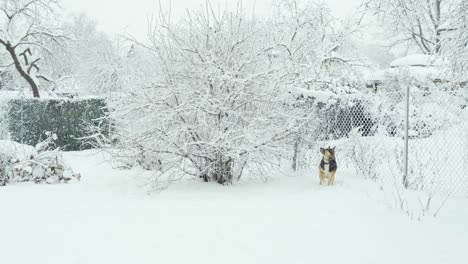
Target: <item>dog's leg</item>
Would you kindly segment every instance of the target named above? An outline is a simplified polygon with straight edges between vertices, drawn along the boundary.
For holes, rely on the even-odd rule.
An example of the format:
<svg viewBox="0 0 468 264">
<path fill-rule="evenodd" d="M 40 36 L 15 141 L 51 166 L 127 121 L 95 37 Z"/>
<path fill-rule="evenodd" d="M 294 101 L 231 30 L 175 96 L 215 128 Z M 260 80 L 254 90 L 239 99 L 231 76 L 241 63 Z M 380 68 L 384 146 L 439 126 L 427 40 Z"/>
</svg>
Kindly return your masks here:
<svg viewBox="0 0 468 264">
<path fill-rule="evenodd" d="M 330 173 L 328 179 L 328 185 L 333 185 L 334 181 L 335 172 L 337 171 L 333 171 L 331 172 Z"/>
<path fill-rule="evenodd" d="M 323 185 L 325 182 L 324 176 L 324 172 L 321 170 L 319 170 L 320 185 Z"/>
</svg>

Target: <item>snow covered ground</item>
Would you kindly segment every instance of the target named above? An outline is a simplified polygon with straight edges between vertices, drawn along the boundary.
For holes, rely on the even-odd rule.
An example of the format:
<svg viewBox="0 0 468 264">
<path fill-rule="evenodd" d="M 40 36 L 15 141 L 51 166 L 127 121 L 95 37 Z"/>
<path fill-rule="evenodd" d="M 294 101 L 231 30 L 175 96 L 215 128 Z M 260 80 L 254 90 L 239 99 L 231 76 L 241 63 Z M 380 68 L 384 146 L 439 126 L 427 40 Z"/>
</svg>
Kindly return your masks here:
<svg viewBox="0 0 468 264">
<path fill-rule="evenodd" d="M 390 208 L 375 184 L 358 179 L 345 170 L 338 170 L 335 187 L 319 187 L 315 171 L 286 175 L 266 183 L 241 182 L 229 187 L 189 180 L 176 183 L 162 193 L 149 195 L 141 186 L 143 182 L 126 171 L 113 170 L 99 155 L 90 155 L 92 151 L 65 153 L 65 157 L 74 169 L 82 174 L 82 181 L 77 184 L 43 185 L 19 184 L 0 188 L 1 213 L 0 218 L 0 264 L 35 264 L 148 263 L 325 263 L 468 263 L 468 200 L 452 198 L 448 201 L 437 218 L 426 217 L 419 221 L 411 219 L 398 210 Z"/>
</svg>

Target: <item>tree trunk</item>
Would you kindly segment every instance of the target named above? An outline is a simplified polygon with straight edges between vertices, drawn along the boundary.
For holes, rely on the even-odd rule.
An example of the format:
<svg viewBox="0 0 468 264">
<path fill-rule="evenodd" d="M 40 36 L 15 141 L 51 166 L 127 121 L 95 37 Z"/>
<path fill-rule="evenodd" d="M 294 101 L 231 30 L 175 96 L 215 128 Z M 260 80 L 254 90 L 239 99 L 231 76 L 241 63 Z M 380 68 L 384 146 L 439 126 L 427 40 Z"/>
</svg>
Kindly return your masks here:
<svg viewBox="0 0 468 264">
<path fill-rule="evenodd" d="M 298 167 L 298 161 L 299 143 L 300 139 L 298 136 L 294 143 L 293 156 L 292 165 L 292 169 L 295 171 L 297 171 Z"/>
<path fill-rule="evenodd" d="M 441 43 L 441 33 L 439 29 L 440 25 L 441 7 L 441 0 L 436 0 L 435 7 L 436 16 L 435 20 L 436 19 L 434 27 L 436 32 L 436 41 L 435 45 L 436 45 L 435 49 L 435 53 L 438 55 L 440 53 Z"/>
<path fill-rule="evenodd" d="M 233 169 L 232 169 L 234 162 L 232 158 L 223 156 L 224 155 L 217 154 L 215 162 L 206 161 L 205 164 L 210 164 L 208 169 L 204 173 L 199 176 L 206 182 L 215 181 L 220 184 L 224 184 L 227 182 L 232 182 L 233 178 Z"/>
<path fill-rule="evenodd" d="M 231 182 L 233 178 L 233 173 L 232 168 L 233 162 L 231 158 L 225 158 L 224 156 L 220 155 L 217 160 L 214 170 L 214 180 L 216 180 L 219 184 L 223 184 L 227 182 Z"/>
<path fill-rule="evenodd" d="M 8 51 L 14 62 L 15 67 L 20 74 L 27 82 L 30 86 L 32 90 L 33 94 L 34 97 L 38 98 L 40 97 L 38 87 L 36 83 L 30 75 L 24 71 L 15 52 L 15 48 L 9 43 L 5 43 L 7 44 L 5 46 L 7 51 Z"/>
</svg>

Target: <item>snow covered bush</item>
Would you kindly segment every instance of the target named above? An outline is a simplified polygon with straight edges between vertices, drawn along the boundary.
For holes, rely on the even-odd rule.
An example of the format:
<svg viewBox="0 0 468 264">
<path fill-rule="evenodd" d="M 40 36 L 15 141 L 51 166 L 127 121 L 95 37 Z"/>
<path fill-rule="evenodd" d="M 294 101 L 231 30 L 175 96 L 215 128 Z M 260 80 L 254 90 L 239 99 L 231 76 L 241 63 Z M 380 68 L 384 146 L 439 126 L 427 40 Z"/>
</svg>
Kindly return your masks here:
<svg viewBox="0 0 468 264">
<path fill-rule="evenodd" d="M 114 39 L 97 29 L 97 22 L 83 13 L 76 15 L 71 15 L 67 17 L 61 26 L 68 36 L 65 42 L 67 48 L 65 52 L 56 52 L 53 57 L 44 62 L 52 71 L 51 77 L 55 80 L 54 82 L 53 91 L 58 94 L 67 93 L 75 93 L 81 96 L 86 95 L 94 95 L 105 96 L 116 89 L 119 83 L 118 78 L 117 71 L 125 64 L 124 57 L 121 53 L 119 38 Z M 50 49 L 57 50 L 52 45 Z"/>
<path fill-rule="evenodd" d="M 64 164 L 61 150 L 54 145 L 58 135 L 50 132 L 45 133 L 46 138 L 34 147 L 18 143 L 12 141 L 0 140 L 0 185 L 3 186 L 9 183 L 26 182 L 44 183 L 53 184 L 51 183 L 67 182 L 75 180 L 80 180 L 80 174 L 74 172 Z"/>
<path fill-rule="evenodd" d="M 448 58 L 451 67 L 452 81 L 457 82 L 462 86 L 466 87 L 468 84 L 468 45 L 467 41 L 468 37 L 468 1 L 457 1 L 457 3 L 451 11 L 448 17 L 450 29 L 442 40 L 441 51 L 442 55 Z"/>
<path fill-rule="evenodd" d="M 409 110 L 410 126 L 410 136 L 414 138 L 422 138 L 430 136 L 433 132 L 456 124 L 463 113 L 467 98 L 466 93 L 459 89 L 457 83 L 451 83 L 435 84 L 429 78 L 419 79 L 412 77 L 408 74 L 408 69 L 402 69 L 397 76 L 383 83 L 379 96 L 375 97 L 377 101 L 375 105 L 377 107 L 374 112 L 380 121 L 382 128 L 386 128 L 389 135 L 401 137 L 404 135 L 405 97 L 405 91 L 408 86 L 410 90 L 410 106 Z"/>
<path fill-rule="evenodd" d="M 313 113 L 308 113 L 292 105 L 298 101 L 288 91 L 283 81 L 284 69 L 271 62 L 272 52 L 276 44 L 268 38 L 268 31 L 262 23 L 240 13 L 231 13 L 226 11 L 219 16 L 203 12 L 192 13 L 180 24 L 174 27 L 163 15 L 159 18 L 157 26 L 153 25 L 149 43 L 134 43 L 150 52 L 158 71 L 133 85 L 134 89 L 130 88 L 114 101 L 111 117 L 116 122 L 117 154 L 132 153 L 128 158 L 144 163 L 155 162 L 158 168 L 156 178 L 167 176 L 177 178 L 182 175 L 192 175 L 207 181 L 215 181 L 219 183 L 229 183 L 237 180 L 247 171 L 251 174 L 262 174 L 265 169 L 277 164 L 290 153 L 288 139 L 312 118 Z"/>
<path fill-rule="evenodd" d="M 322 133 L 321 139 L 336 139 L 348 137 L 353 129 L 357 129 L 361 136 L 370 136 L 374 134 L 375 125 L 371 111 L 372 103 L 369 96 L 367 96 L 361 93 L 338 96 L 337 99 L 330 101 L 326 104 L 320 104 L 319 107 L 320 129 Z"/>
</svg>

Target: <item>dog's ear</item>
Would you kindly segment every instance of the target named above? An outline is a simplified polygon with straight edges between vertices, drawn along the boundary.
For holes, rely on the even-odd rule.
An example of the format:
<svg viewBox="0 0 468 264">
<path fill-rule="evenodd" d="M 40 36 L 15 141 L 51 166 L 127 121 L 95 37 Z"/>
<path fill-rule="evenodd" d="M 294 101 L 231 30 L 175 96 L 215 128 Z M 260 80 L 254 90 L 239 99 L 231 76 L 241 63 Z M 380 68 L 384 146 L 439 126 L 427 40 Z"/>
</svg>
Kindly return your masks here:
<svg viewBox="0 0 468 264">
<path fill-rule="evenodd" d="M 335 145 L 332 149 L 333 152 L 335 152 L 335 150 L 336 146 Z"/>
<path fill-rule="evenodd" d="M 325 152 L 324 148 L 320 148 L 320 153 L 322 154 L 326 153 Z"/>
</svg>

